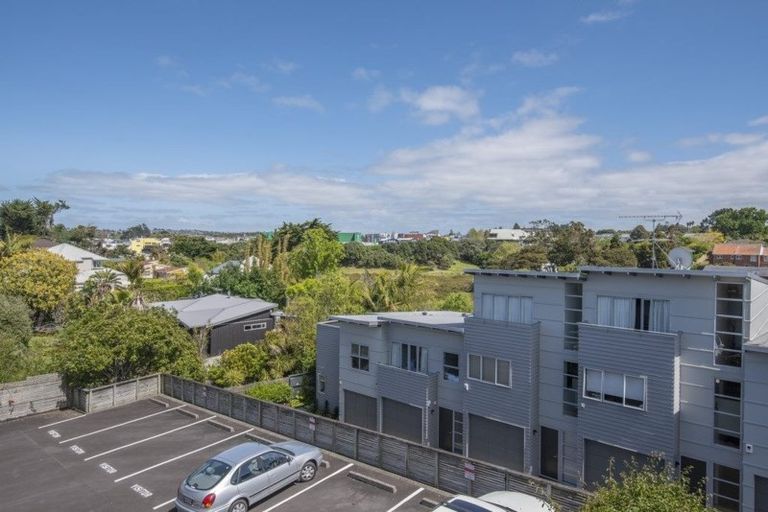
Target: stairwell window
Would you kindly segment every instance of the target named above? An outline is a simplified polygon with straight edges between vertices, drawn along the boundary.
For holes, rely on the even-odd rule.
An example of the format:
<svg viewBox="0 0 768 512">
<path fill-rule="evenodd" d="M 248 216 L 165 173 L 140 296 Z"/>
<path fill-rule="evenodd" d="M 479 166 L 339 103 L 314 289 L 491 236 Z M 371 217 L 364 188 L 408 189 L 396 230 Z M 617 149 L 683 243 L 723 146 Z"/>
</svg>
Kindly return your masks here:
<svg viewBox="0 0 768 512">
<path fill-rule="evenodd" d="M 265 322 L 257 322 L 259 323 L 255 323 L 245 324 L 243 326 L 243 330 L 246 332 L 256 330 L 263 330 L 267 328 L 267 323 Z"/>
<path fill-rule="evenodd" d="M 369 347 L 366 345 L 352 343 L 351 348 L 351 368 L 365 371 L 369 371 Z"/>
<path fill-rule="evenodd" d="M 443 379 L 449 382 L 459 382 L 459 354 L 454 353 L 443 352 Z"/>
<path fill-rule="evenodd" d="M 737 382 L 720 379 L 715 379 L 714 408 L 714 443 L 722 445 L 737 448 L 741 447 L 741 383 Z"/>
<path fill-rule="evenodd" d="M 656 332 L 670 332 L 670 302 L 666 300 L 602 296 L 598 296 L 597 307 L 597 323 L 600 325 Z"/>
</svg>

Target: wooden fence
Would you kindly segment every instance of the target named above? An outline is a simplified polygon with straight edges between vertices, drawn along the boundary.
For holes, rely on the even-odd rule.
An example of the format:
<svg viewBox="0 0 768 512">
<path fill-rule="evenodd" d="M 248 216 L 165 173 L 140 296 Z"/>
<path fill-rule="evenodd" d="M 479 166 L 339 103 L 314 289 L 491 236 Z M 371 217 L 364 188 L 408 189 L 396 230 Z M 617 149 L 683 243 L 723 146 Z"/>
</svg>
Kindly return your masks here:
<svg viewBox="0 0 768 512">
<path fill-rule="evenodd" d="M 155 374 L 118 383 L 87 389 L 75 389 L 72 394 L 71 401 L 71 407 L 87 413 L 103 410 L 137 401 L 142 399 L 156 396 L 161 394 L 161 374 Z"/>
</svg>

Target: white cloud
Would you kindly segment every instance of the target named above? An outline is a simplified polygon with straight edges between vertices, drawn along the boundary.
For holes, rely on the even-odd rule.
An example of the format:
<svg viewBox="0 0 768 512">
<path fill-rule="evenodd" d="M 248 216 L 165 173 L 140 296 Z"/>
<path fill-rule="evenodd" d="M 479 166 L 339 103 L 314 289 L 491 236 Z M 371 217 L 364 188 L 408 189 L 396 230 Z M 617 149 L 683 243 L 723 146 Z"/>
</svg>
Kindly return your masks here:
<svg viewBox="0 0 768 512">
<path fill-rule="evenodd" d="M 528 50 L 515 52 L 512 57 L 513 62 L 528 67 L 544 67 L 555 63 L 558 59 L 558 55 L 552 52 L 546 53 L 536 49 L 532 49 Z"/>
<path fill-rule="evenodd" d="M 282 96 L 273 98 L 272 102 L 281 107 L 304 109 L 310 110 L 318 112 L 323 112 L 325 109 L 323 105 L 311 95 L 305 94 L 306 95 L 290 96 Z"/>
<path fill-rule="evenodd" d="M 352 71 L 351 75 L 354 80 L 363 81 L 371 81 L 377 79 L 382 74 L 379 70 L 362 67 L 357 67 Z"/>
<path fill-rule="evenodd" d="M 650 153 L 646 151 L 636 150 L 632 150 L 627 153 L 627 161 L 634 163 L 642 163 L 650 161 L 653 157 Z"/>
<path fill-rule="evenodd" d="M 733 146 L 737 146 L 753 144 L 765 138 L 764 134 L 754 133 L 713 133 L 702 136 L 685 138 L 677 142 L 681 147 L 692 147 L 709 145 L 724 144 Z"/>
<path fill-rule="evenodd" d="M 765 115 L 752 120 L 749 123 L 750 126 L 761 126 L 768 125 L 768 115 Z"/>
<path fill-rule="evenodd" d="M 367 108 L 372 112 L 378 112 L 386 108 L 394 102 L 396 98 L 390 90 L 382 86 L 378 86 L 367 101 Z"/>
<path fill-rule="evenodd" d="M 523 116 L 527 116 L 532 114 L 539 115 L 550 115 L 555 113 L 559 108 L 565 99 L 574 94 L 580 92 L 580 88 L 571 86 L 563 86 L 542 94 L 532 95 L 525 98 L 522 104 L 517 110 L 518 115 Z"/>
<path fill-rule="evenodd" d="M 457 86 L 432 86 L 421 92 L 417 92 L 409 89 L 402 89 L 400 96 L 401 101 L 411 106 L 416 114 L 425 124 L 434 125 L 444 124 L 455 118 L 465 122 L 480 114 L 477 96 L 472 92 Z"/>
<path fill-rule="evenodd" d="M 297 70 L 299 66 L 295 62 L 279 59 L 275 59 L 272 64 L 271 68 L 276 71 L 280 73 L 286 74 L 290 74 Z"/>
<path fill-rule="evenodd" d="M 159 68 L 167 72 L 174 74 L 180 78 L 187 78 L 189 75 L 184 66 L 177 60 L 173 57 L 168 55 L 162 55 L 155 58 L 155 65 Z"/>
<path fill-rule="evenodd" d="M 243 71 L 237 71 L 227 77 L 217 81 L 217 85 L 228 89 L 237 86 L 242 86 L 255 93 L 261 93 L 269 90 L 269 86 L 263 82 L 260 78 L 255 75 L 247 73 Z"/>
<path fill-rule="evenodd" d="M 184 92 L 190 93 L 199 96 L 203 96 L 207 95 L 208 90 L 204 86 L 197 84 L 184 84 L 179 86 L 178 85 L 178 89 Z"/>
<path fill-rule="evenodd" d="M 581 18 L 580 21 L 585 24 L 589 24 L 606 23 L 616 21 L 626 17 L 630 14 L 626 11 L 615 10 L 611 11 L 601 11 L 595 12 Z"/>
</svg>

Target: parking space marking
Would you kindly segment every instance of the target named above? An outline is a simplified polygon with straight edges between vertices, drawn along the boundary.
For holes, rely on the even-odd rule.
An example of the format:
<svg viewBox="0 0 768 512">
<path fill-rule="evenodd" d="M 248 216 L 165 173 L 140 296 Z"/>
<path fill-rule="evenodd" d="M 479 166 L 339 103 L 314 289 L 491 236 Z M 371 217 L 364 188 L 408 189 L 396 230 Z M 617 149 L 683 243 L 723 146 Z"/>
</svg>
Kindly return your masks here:
<svg viewBox="0 0 768 512">
<path fill-rule="evenodd" d="M 38 427 L 38 429 L 42 429 L 60 424 L 85 417 L 88 414 L 84 414 L 70 418 L 62 420 L 61 420 L 51 423 Z"/>
<path fill-rule="evenodd" d="M 59 441 L 59 444 L 63 444 L 86 437 L 97 434 L 116 428 L 162 414 L 184 407 L 187 405 L 182 405 L 173 408 L 167 409 L 154 413 L 117 424 L 84 434 L 70 438 L 65 440 Z"/>
<path fill-rule="evenodd" d="M 232 439 L 243 435 L 255 429 L 253 428 L 247 430 L 220 440 L 210 444 L 172 458 L 122 477 L 114 480 L 115 484 L 119 482 L 138 475 L 156 468 L 183 458 Z"/>
<path fill-rule="evenodd" d="M 410 500 L 414 497 L 421 493 L 424 489 L 422 486 L 388 510 L 386 511 L 389 512 L 393 512 Z"/>
<path fill-rule="evenodd" d="M 306 492 L 319 485 L 325 481 L 348 469 L 354 465 L 354 463 L 349 463 L 348 465 L 342 468 L 307 487 L 272 506 L 262 512 L 269 512 L 275 509 L 300 495 Z"/>
<path fill-rule="evenodd" d="M 176 498 L 172 498 L 172 499 L 160 504 L 153 507 L 153 510 L 157 510 L 171 504 L 171 503 L 175 502 Z"/>
<path fill-rule="evenodd" d="M 144 498 L 148 498 L 152 496 L 153 494 L 152 492 L 142 486 L 138 484 L 134 484 L 131 488 L 133 490 L 137 493 Z"/>
<path fill-rule="evenodd" d="M 87 461 L 107 455 L 123 449 L 137 445 L 157 438 L 162 437 L 199 424 L 214 418 L 217 416 L 213 415 L 208 418 L 172 429 L 146 438 L 111 449 L 91 456 L 84 459 L 84 461 Z"/>
</svg>

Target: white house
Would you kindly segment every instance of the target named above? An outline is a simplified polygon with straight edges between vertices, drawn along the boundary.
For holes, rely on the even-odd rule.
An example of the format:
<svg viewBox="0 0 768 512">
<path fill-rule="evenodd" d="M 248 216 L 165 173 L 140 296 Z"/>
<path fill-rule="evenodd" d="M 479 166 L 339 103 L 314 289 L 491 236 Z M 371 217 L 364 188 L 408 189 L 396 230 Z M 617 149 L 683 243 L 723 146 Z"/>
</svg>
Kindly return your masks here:
<svg viewBox="0 0 768 512">
<path fill-rule="evenodd" d="M 81 289 L 87 280 L 92 276 L 103 269 L 101 264 L 109 259 L 99 255 L 79 248 L 70 244 L 63 243 L 46 249 L 51 253 L 59 255 L 68 261 L 74 262 L 78 271 L 75 284 L 76 289 Z M 126 286 L 129 284 L 128 278 L 124 273 L 113 270 L 118 277 L 121 286 Z"/>
</svg>

